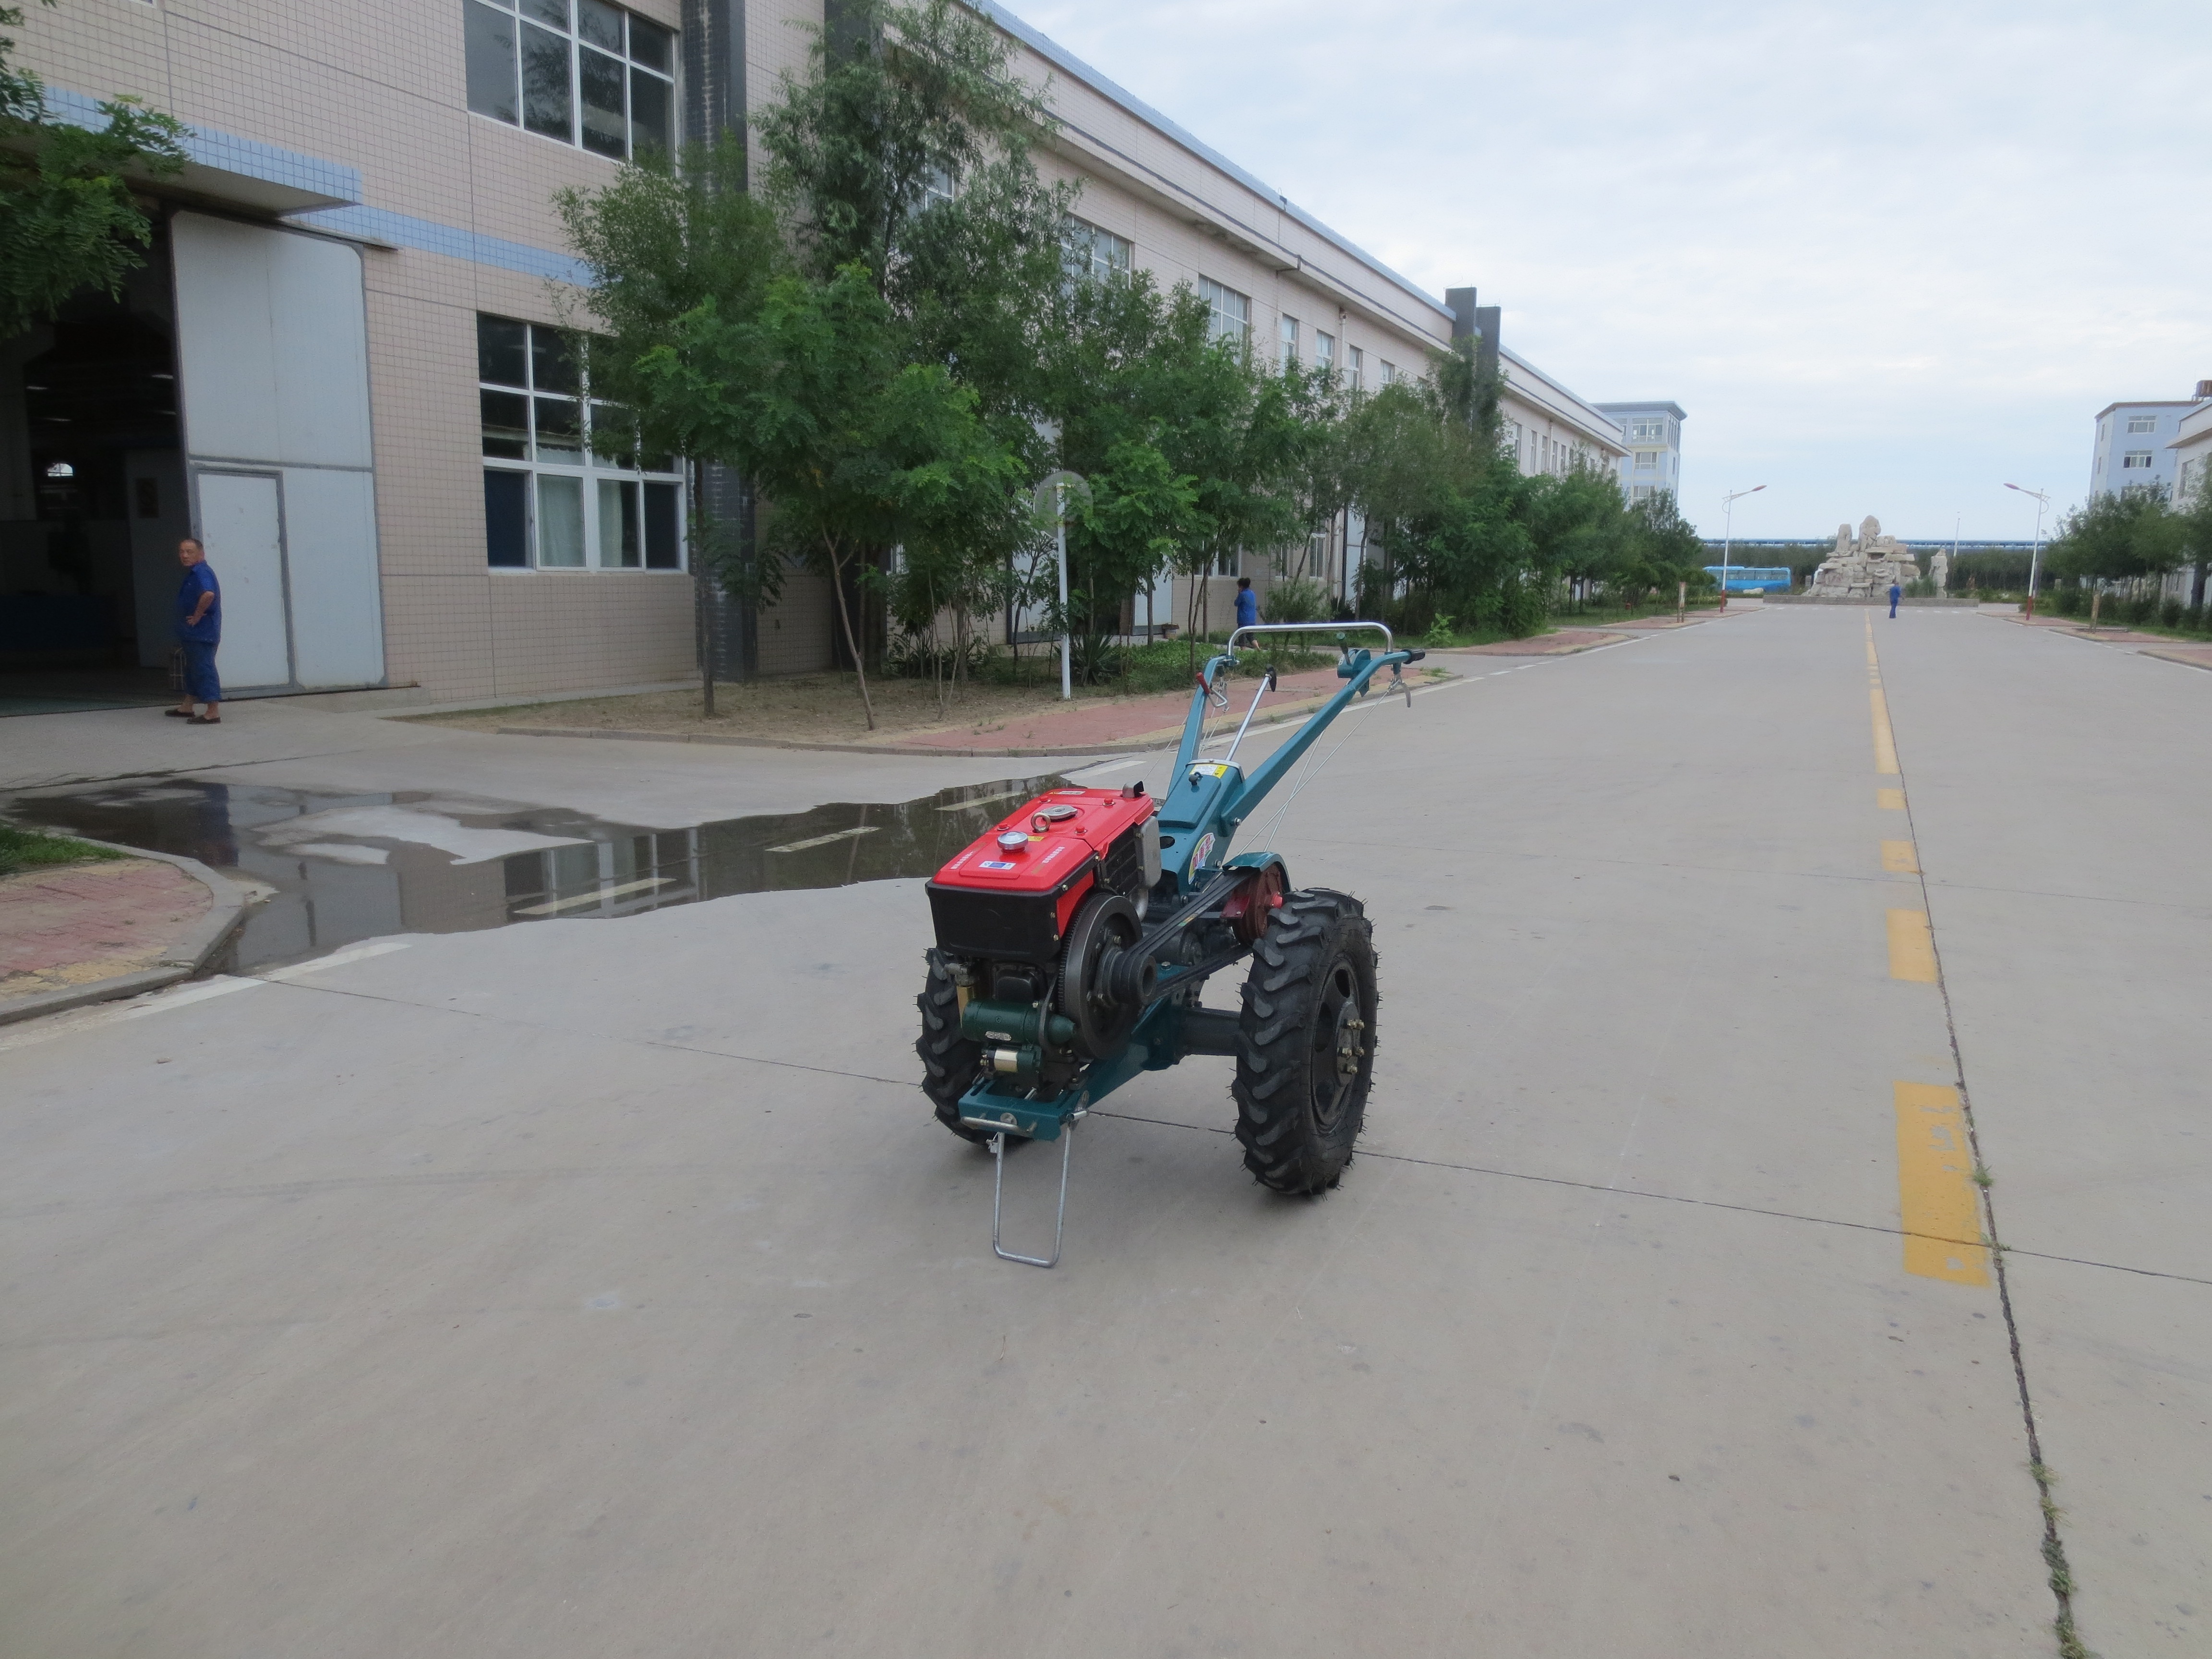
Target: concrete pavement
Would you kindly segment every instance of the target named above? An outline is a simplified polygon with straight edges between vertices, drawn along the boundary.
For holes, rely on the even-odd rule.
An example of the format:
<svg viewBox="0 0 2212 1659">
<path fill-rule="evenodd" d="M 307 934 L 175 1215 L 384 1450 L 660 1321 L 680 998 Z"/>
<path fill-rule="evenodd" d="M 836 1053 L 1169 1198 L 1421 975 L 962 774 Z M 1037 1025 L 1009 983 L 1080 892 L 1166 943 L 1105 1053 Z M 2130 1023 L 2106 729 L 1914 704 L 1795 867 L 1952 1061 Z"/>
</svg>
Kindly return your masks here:
<svg viewBox="0 0 2212 1659">
<path fill-rule="evenodd" d="M 2212 787 L 2171 757 L 2212 690 L 2200 672 L 1939 610 L 1876 621 L 1877 669 L 1859 611 L 1776 611 L 1565 659 L 1520 663 L 1347 716 L 1272 837 L 1295 880 L 1361 896 L 1382 951 L 1378 1085 L 1360 1159 L 1327 1201 L 1274 1200 L 1240 1172 L 1222 1063 L 1200 1060 L 1130 1086 L 1078 1132 L 1066 1263 L 1042 1274 L 988 1256 L 989 1162 L 930 1122 L 909 1048 L 927 909 L 916 882 L 749 896 L 627 919 L 398 940 L 258 980 L 215 980 L 137 1008 L 0 1034 L 0 1231 L 9 1306 L 0 1593 L 26 1653 L 1037 1654 L 1995 1655 L 2055 1650 L 2025 1396 L 2057 1484 L 2083 1638 L 2111 1656 L 2202 1646 L 2207 1493 L 2203 1136 L 2192 1115 L 2208 893 L 2188 841 Z M 1925 1131 L 1961 1063 L 2007 1255 L 1899 1221 L 1916 1205 L 1974 1197 Z M 665 807 L 732 788 L 668 745 L 562 775 L 616 794 L 633 767 Z M 1048 1152 L 1012 1165 L 1016 1243 L 1048 1223 Z M 394 787 L 410 756 L 368 750 L 303 763 Z M 1890 913 L 1930 915 L 1942 979 L 1916 977 Z M 1900 772 L 1881 774 L 1869 703 L 1879 675 Z M 483 767 L 547 765 L 556 740 L 521 740 Z M 1162 783 L 1156 757 L 1085 774 Z"/>
</svg>

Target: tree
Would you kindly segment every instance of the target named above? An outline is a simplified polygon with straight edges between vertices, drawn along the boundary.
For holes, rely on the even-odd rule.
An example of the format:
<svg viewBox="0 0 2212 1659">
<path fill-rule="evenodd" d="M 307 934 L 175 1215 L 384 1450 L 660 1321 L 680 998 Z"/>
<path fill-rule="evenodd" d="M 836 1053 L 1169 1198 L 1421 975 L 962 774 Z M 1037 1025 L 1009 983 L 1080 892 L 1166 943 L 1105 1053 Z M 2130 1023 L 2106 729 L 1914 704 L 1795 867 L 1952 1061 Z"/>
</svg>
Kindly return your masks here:
<svg viewBox="0 0 2212 1659">
<path fill-rule="evenodd" d="M 2201 611 L 2204 604 L 2208 570 L 2212 570 L 2212 461 L 2198 460 L 2195 484 L 2176 501 L 2177 515 L 2181 526 L 2182 556 L 2192 564 L 2191 609 Z"/>
<path fill-rule="evenodd" d="M 2186 522 L 2171 510 L 2165 490 L 2152 485 L 2136 485 L 2112 493 L 2099 495 L 2069 514 L 2045 553 L 2050 569 L 2063 576 L 2101 581 L 2136 580 L 2167 573 L 2181 562 L 2187 531 Z"/>
<path fill-rule="evenodd" d="M 88 288 L 115 297 L 153 240 L 150 221 L 137 202 L 125 173 L 149 179 L 173 175 L 187 160 L 181 145 L 185 129 L 172 117 L 145 109 L 134 98 L 105 101 L 97 106 L 107 124 L 97 131 L 51 119 L 40 80 L 11 64 L 14 39 L 0 33 L 0 339 L 52 319 L 72 295 Z M 0 30 L 21 27 L 24 15 L 20 6 L 0 6 Z"/>
<path fill-rule="evenodd" d="M 722 456 L 750 477 L 774 504 L 769 539 L 775 549 L 805 559 L 829 578 L 871 730 L 874 714 L 847 585 L 883 550 L 904 544 L 927 560 L 971 542 L 979 526 L 996 547 L 1017 545 L 1030 526 L 1020 463 L 979 420 L 974 393 L 957 385 L 941 365 L 901 362 L 898 334 L 868 267 L 854 263 L 823 283 L 790 274 L 770 281 L 756 316 L 726 318 L 711 298 L 677 322 L 672 342 L 653 348 L 635 366 L 641 389 L 687 452 Z"/>
<path fill-rule="evenodd" d="M 1012 44 L 974 12 L 949 0 L 844 0 L 832 26 L 813 30 L 806 75 L 783 76 L 780 99 L 757 120 L 766 192 L 782 216 L 802 270 L 820 283 L 859 262 L 872 272 L 896 356 L 906 363 L 936 365 L 971 396 L 974 417 L 1035 477 L 1050 466 L 1049 446 L 1039 429 L 1051 318 L 1063 280 L 1062 229 L 1078 187 L 1042 182 L 1031 158 L 1032 143 L 1055 126 L 1043 97 L 1012 74 Z M 935 572 L 956 606 L 955 634 L 965 635 L 968 603 L 1006 592 L 1005 539 L 994 514 L 947 549 L 968 548 L 973 569 Z M 863 550 L 859 565 L 887 593 L 890 547 Z"/>
</svg>

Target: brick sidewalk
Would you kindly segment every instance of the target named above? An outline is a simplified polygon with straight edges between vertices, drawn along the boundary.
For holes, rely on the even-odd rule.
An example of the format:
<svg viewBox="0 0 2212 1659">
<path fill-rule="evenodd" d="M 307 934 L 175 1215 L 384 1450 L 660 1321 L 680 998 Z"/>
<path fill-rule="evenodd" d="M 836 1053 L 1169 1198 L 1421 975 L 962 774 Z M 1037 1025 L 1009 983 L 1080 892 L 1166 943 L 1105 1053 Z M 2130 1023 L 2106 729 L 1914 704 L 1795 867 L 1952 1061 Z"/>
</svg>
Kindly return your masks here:
<svg viewBox="0 0 2212 1659">
<path fill-rule="evenodd" d="M 162 962 L 211 908 L 208 887 L 187 872 L 166 862 L 131 860 L 33 871 L 0 880 L 0 1000 L 67 989 L 153 968 Z"/>
</svg>

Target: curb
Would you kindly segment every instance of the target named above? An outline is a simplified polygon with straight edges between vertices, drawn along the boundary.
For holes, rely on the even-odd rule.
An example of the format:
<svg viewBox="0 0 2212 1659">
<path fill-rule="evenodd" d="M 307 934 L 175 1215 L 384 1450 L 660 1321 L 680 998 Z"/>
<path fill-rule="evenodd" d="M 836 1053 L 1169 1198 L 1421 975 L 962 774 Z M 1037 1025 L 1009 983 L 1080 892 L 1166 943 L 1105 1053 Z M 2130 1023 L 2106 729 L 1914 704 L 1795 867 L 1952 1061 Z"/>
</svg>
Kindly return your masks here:
<svg viewBox="0 0 2212 1659">
<path fill-rule="evenodd" d="M 132 857 L 174 866 L 198 879 L 210 893 L 210 908 L 156 967 L 52 992 L 42 993 L 0 1003 L 0 1027 L 88 1005 L 137 995 L 193 977 L 228 941 L 242 921 L 250 896 L 245 890 L 196 860 L 73 835 L 70 838 L 126 854 Z"/>
</svg>

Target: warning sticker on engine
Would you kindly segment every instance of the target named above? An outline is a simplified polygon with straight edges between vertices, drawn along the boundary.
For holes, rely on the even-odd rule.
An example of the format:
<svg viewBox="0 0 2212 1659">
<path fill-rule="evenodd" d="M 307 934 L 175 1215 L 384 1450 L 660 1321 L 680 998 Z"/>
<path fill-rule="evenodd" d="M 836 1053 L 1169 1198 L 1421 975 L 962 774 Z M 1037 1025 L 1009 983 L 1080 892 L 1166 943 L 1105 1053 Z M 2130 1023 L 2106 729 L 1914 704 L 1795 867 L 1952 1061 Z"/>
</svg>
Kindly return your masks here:
<svg viewBox="0 0 2212 1659">
<path fill-rule="evenodd" d="M 1013 862 L 1003 860 L 987 860 L 979 861 L 977 867 L 983 870 L 1003 871 L 1011 871 L 1018 867 Z"/>
</svg>

